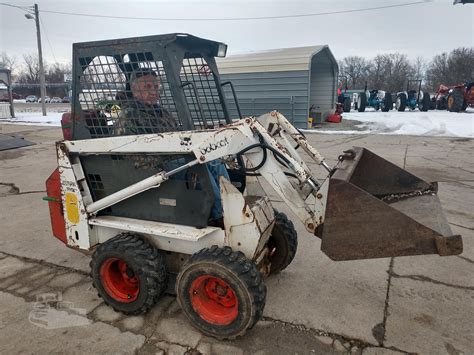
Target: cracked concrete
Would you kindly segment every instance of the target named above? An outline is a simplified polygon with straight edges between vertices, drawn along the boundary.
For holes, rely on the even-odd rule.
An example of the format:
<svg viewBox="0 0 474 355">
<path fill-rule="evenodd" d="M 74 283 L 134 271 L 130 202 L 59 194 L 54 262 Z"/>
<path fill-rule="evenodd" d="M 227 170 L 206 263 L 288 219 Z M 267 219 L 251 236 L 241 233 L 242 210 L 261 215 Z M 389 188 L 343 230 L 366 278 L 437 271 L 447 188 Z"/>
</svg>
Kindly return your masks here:
<svg viewBox="0 0 474 355">
<path fill-rule="evenodd" d="M 381 323 L 375 325 L 372 329 L 372 333 L 374 337 L 377 341 L 380 346 L 383 346 L 386 339 L 386 327 L 387 319 L 389 315 L 389 311 L 388 311 L 390 300 L 390 293 L 391 283 L 393 275 L 393 270 L 395 258 L 391 257 L 389 265 L 387 272 L 387 288 L 384 307 L 383 314 L 383 319 Z M 406 166 L 409 146 L 409 144 L 406 144 L 403 157 L 403 162 L 402 166 L 405 170 Z"/>
<path fill-rule="evenodd" d="M 19 189 L 12 183 L 8 183 L 0 182 L 0 197 L 3 197 L 9 195 L 14 195 L 19 193 Z"/>
<path fill-rule="evenodd" d="M 312 353 L 397 354 L 401 353 L 442 354 L 472 353 L 473 349 L 474 252 L 474 202 L 472 196 L 474 181 L 471 153 L 474 147 L 473 140 L 423 137 L 308 135 L 309 139 L 333 165 L 339 152 L 355 144 L 366 147 L 429 181 L 440 180 L 439 195 L 454 233 L 461 233 L 464 238 L 464 254 L 454 257 L 424 256 L 335 263 L 319 251 L 320 241 L 307 233 L 296 223 L 300 239 L 299 250 L 293 263 L 284 272 L 267 280 L 268 294 L 263 320 L 243 337 L 234 341 L 221 342 L 201 335 L 187 322 L 173 297 L 165 295 L 147 315 L 129 317 L 116 313 L 102 302 L 93 289 L 88 274 L 89 257 L 66 248 L 51 236 L 47 206 L 41 199 L 45 181 L 55 166 L 54 141 L 60 137 L 60 130 L 27 126 L 0 125 L 2 133 L 20 133 L 38 145 L 0 153 L 0 226 L 0 353 L 34 352 L 39 353 L 64 352 L 73 349 L 78 352 L 98 352 L 194 354 L 249 354 Z M 38 327 L 35 307 L 38 295 L 61 294 L 62 300 L 51 304 L 53 315 L 62 321 L 75 321 L 79 323 L 55 329 Z M 275 206 L 291 216 L 290 212 L 275 198 Z M 75 306 L 66 310 L 54 308 L 63 303 Z"/>
<path fill-rule="evenodd" d="M 41 193 L 45 193 L 46 191 L 47 190 L 27 191 L 21 191 L 20 193 L 20 189 L 13 183 L 10 183 L 0 182 L 0 197 L 3 197 L 9 195 L 19 195 L 24 194 Z"/>
<path fill-rule="evenodd" d="M 474 318 L 474 295 L 472 290 L 466 290 L 409 279 L 392 279 L 393 290 L 390 300 L 390 314 L 387 325 L 387 337 L 386 346 L 403 344 L 404 350 L 426 354 L 446 354 L 446 346 L 456 348 L 466 354 L 473 353 L 474 336 L 472 319 Z"/>
<path fill-rule="evenodd" d="M 377 341 L 380 346 L 383 346 L 386 339 L 386 325 L 387 319 L 389 315 L 388 309 L 389 305 L 390 294 L 391 280 L 393 276 L 393 270 L 394 262 L 395 258 L 391 258 L 390 261 L 389 267 L 387 271 L 387 288 L 385 301 L 383 313 L 383 319 L 381 323 L 377 324 L 372 328 L 372 332 L 374 337 Z"/>
<path fill-rule="evenodd" d="M 12 353 L 13 349 L 27 351 L 27 346 L 17 332 L 26 327 L 36 336 L 45 337 L 51 343 L 49 349 L 41 338 L 38 351 L 43 353 L 60 350 L 61 341 L 51 339 L 56 331 L 62 334 L 75 334 L 74 342 L 81 343 L 81 338 L 89 339 L 78 347 L 81 351 L 100 352 L 132 352 L 137 350 L 144 353 L 161 350 L 169 351 L 184 350 L 180 353 L 194 349 L 212 349 L 209 353 L 218 353 L 235 349 L 247 354 L 258 351 L 304 349 L 310 345 L 320 353 L 331 354 L 341 352 L 333 347 L 335 338 L 339 340 L 346 351 L 350 350 L 357 346 L 361 350 L 370 345 L 355 341 L 333 334 L 329 336 L 323 333 L 275 320 L 262 321 L 248 337 L 229 342 L 220 342 L 214 339 L 205 337 L 191 326 L 186 320 L 174 298 L 169 296 L 164 296 L 150 313 L 142 316 L 128 317 L 114 311 L 105 305 L 92 288 L 90 278 L 70 270 L 66 271 L 53 265 L 45 265 L 33 260 L 8 256 L 0 259 L 0 313 L 2 317 L 1 327 L 4 334 L 9 334 L 16 337 L 11 341 L 3 343 L 0 335 L 0 352 Z M 57 327 L 58 319 L 57 309 L 53 307 L 42 315 L 43 324 L 48 326 L 35 329 L 38 325 L 33 318 L 38 300 L 43 295 L 58 295 L 59 303 L 71 303 L 73 308 L 87 320 L 86 324 L 78 323 L 77 315 L 72 311 L 62 316 L 60 327 Z M 106 334 L 121 338 L 121 342 L 106 350 L 105 338 Z M 280 335 L 289 332 L 292 336 L 292 342 L 288 344 L 287 339 L 277 340 Z M 18 307 L 21 318 L 15 311 Z M 324 338 L 331 338 L 330 344 Z M 129 342 L 126 346 L 122 342 Z M 12 319 L 14 312 L 16 318 Z M 319 341 L 320 336 L 324 341 Z"/>
<path fill-rule="evenodd" d="M 391 274 L 392 277 L 403 279 L 403 278 L 432 283 L 434 284 L 446 286 L 459 289 L 470 290 L 474 290 L 474 286 L 465 286 L 448 283 L 436 280 L 423 275 L 400 275 L 393 272 Z"/>
</svg>

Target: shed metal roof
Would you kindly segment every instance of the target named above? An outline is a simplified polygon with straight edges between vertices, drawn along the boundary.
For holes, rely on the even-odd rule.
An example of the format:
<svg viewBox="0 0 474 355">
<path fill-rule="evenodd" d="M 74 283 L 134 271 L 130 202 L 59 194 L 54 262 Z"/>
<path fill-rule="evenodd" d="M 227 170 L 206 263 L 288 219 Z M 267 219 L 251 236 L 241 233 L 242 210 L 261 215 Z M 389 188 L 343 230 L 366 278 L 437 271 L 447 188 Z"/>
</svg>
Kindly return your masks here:
<svg viewBox="0 0 474 355">
<path fill-rule="evenodd" d="M 293 71 L 300 70 L 307 70 L 310 68 L 311 58 L 325 48 L 329 49 L 328 45 L 320 45 L 316 46 L 312 46 L 288 48 L 251 52 L 243 54 L 229 56 L 225 58 L 216 58 L 220 74 L 240 73 L 261 72 Z"/>
</svg>

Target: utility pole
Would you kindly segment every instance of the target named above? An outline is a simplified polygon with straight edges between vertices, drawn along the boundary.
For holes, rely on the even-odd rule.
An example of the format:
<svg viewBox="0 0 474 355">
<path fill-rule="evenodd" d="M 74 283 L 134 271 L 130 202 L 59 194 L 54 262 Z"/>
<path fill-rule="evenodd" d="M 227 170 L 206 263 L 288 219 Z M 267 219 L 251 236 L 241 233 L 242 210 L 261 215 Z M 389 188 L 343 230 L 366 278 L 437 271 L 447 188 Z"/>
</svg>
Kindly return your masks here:
<svg viewBox="0 0 474 355">
<path fill-rule="evenodd" d="M 43 116 L 47 116 L 45 98 L 46 94 L 45 85 L 45 76 L 43 64 L 42 49 L 41 42 L 40 23 L 38 6 L 36 3 L 34 6 L 37 35 L 38 53 L 39 66 L 40 86 L 41 100 L 42 108 L 42 112 Z"/>
<path fill-rule="evenodd" d="M 12 4 L 0 3 L 2 5 L 17 8 L 22 10 L 26 12 L 24 16 L 28 19 L 35 19 L 36 28 L 37 34 L 38 56 L 39 72 L 40 86 L 40 90 L 42 107 L 42 111 L 43 117 L 47 115 L 45 103 L 46 90 L 45 79 L 45 75 L 43 63 L 42 48 L 41 42 L 40 23 L 38 4 L 34 4 L 34 11 L 30 6 L 27 7 L 14 5 Z M 33 10 L 35 15 L 33 17 Z"/>
</svg>

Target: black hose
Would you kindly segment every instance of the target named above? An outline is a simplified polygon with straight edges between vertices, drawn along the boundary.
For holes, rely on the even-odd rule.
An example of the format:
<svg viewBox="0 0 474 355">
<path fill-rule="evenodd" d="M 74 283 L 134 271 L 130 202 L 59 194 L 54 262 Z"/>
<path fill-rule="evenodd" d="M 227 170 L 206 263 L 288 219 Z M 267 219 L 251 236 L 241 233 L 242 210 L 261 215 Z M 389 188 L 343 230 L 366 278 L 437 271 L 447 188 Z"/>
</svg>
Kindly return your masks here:
<svg viewBox="0 0 474 355">
<path fill-rule="evenodd" d="M 291 165 L 291 162 L 282 154 L 277 150 L 274 148 L 270 146 L 265 144 L 265 148 L 270 150 L 271 151 L 276 155 L 280 157 L 287 165 Z"/>
<path fill-rule="evenodd" d="M 247 176 L 253 176 L 257 177 L 262 175 L 259 173 L 249 173 L 240 171 L 236 171 L 235 173 Z M 289 172 L 284 172 L 285 175 L 293 178 L 298 179 L 297 175 Z"/>
<path fill-rule="evenodd" d="M 245 174 L 247 176 L 261 176 L 257 173 L 253 173 L 261 168 L 266 162 L 268 156 L 267 153 L 267 149 L 271 151 L 278 162 L 285 167 L 288 168 L 291 163 L 284 155 L 274 148 L 268 145 L 264 140 L 263 136 L 260 134 L 258 134 L 260 143 L 253 144 L 247 147 L 236 153 L 238 157 L 242 155 L 246 152 L 254 148 L 259 147 L 263 149 L 263 156 L 261 162 L 257 166 L 250 168 L 246 168 L 245 166 L 241 166 L 239 173 Z M 298 177 L 296 175 L 288 172 L 283 172 L 288 176 L 296 178 Z"/>
<path fill-rule="evenodd" d="M 259 170 L 265 163 L 267 159 L 267 151 L 264 147 L 263 152 L 263 156 L 261 161 L 257 166 L 250 168 L 249 168 L 244 169 L 249 172 L 251 172 Z"/>
<path fill-rule="evenodd" d="M 267 151 L 265 148 L 266 144 L 263 137 L 260 133 L 258 133 L 259 143 L 254 144 L 247 147 L 243 149 L 237 153 L 236 154 L 238 157 L 250 150 L 257 147 L 263 148 L 263 156 L 261 162 L 256 166 L 251 168 L 247 168 L 243 166 L 241 166 L 241 171 L 245 173 L 248 172 L 253 172 L 259 170 L 265 163 L 267 159 Z"/>
<path fill-rule="evenodd" d="M 277 162 L 286 168 L 288 168 L 287 164 L 283 161 L 282 161 L 280 157 L 274 153 L 273 154 L 273 155 L 275 159 L 276 161 L 277 159 Z"/>
</svg>

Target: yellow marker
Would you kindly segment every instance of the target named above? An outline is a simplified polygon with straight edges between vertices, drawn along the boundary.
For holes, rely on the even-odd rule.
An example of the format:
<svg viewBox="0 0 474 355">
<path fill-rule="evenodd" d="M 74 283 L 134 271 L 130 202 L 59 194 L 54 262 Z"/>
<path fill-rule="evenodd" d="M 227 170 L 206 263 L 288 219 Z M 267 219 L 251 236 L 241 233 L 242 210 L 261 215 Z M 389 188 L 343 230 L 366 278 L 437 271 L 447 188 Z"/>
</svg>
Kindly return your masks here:
<svg viewBox="0 0 474 355">
<path fill-rule="evenodd" d="M 74 224 L 78 224 L 79 222 L 79 209 L 78 200 L 76 194 L 75 194 L 71 192 L 66 192 L 65 197 L 66 211 L 67 217 L 70 223 Z"/>
<path fill-rule="evenodd" d="M 313 127 L 313 120 L 312 116 L 310 116 L 308 117 L 307 128 L 309 129 Z"/>
<path fill-rule="evenodd" d="M 121 110 L 120 106 L 116 105 L 113 105 L 111 108 L 111 115 L 113 118 L 117 118 L 121 111 Z"/>
</svg>

